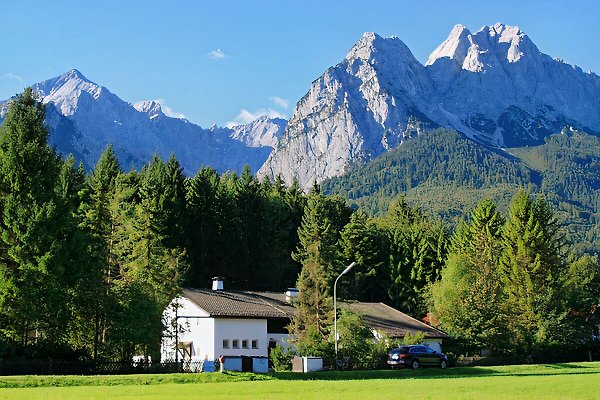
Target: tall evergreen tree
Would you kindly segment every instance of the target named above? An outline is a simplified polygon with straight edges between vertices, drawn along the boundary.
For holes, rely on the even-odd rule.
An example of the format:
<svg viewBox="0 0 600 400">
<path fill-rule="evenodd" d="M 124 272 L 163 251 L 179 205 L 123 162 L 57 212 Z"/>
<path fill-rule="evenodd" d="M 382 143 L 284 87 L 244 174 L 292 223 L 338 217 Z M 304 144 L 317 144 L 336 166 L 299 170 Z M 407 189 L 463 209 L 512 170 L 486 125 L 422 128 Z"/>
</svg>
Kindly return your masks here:
<svg viewBox="0 0 600 400">
<path fill-rule="evenodd" d="M 123 172 L 111 145 L 110 144 L 101 155 L 87 182 L 85 200 L 80 210 L 81 228 L 90 235 L 89 247 L 89 261 L 95 267 L 90 274 L 87 291 L 93 311 L 89 313 L 93 320 L 93 329 L 92 352 L 95 360 L 101 352 L 106 343 L 113 316 L 109 314 L 114 309 L 112 291 L 114 280 L 120 277 L 118 258 L 116 248 L 118 244 L 118 228 L 121 217 L 118 213 L 119 209 L 114 207 L 115 203 L 119 177 Z"/>
<path fill-rule="evenodd" d="M 354 261 L 358 265 L 352 270 L 352 275 L 346 278 L 347 284 L 341 283 L 341 287 L 346 289 L 346 295 L 352 294 L 353 299 L 367 301 L 387 301 L 387 288 L 389 284 L 389 275 L 387 258 L 386 237 L 373 223 L 369 222 L 365 213 L 359 210 L 353 213 L 349 223 L 342 230 L 340 243 L 343 261 L 345 266 Z M 339 293 L 344 293 L 341 289 Z"/>
<path fill-rule="evenodd" d="M 427 311 L 425 296 L 428 286 L 438 279 L 447 253 L 447 237 L 445 227 L 438 222 L 432 223 L 425 218 L 418 209 L 412 207 L 405 202 L 404 198 L 400 198 L 391 203 L 386 216 L 376 222 L 386 234 L 389 245 L 389 270 L 391 283 L 388 287 L 388 294 L 394 306 L 420 319 Z"/>
<path fill-rule="evenodd" d="M 470 222 L 466 225 L 462 225 L 453 236 L 451 250 L 442 273 L 442 279 L 432 286 L 432 306 L 434 314 L 441 323 L 443 329 L 455 337 L 475 347 L 493 350 L 501 352 L 507 348 L 507 324 L 505 302 L 499 260 L 502 249 L 501 242 L 504 219 L 497 211 L 493 201 L 485 200 L 472 211 Z"/>
<path fill-rule="evenodd" d="M 325 196 L 312 193 L 309 197 L 300 228 L 298 229 L 299 243 L 297 250 L 291 255 L 294 259 L 302 264 L 302 269 L 298 278 L 297 286 L 300 292 L 297 301 L 297 308 L 292 323 L 292 330 L 300 340 L 306 337 L 307 332 L 311 327 L 322 338 L 326 338 L 332 316 L 331 291 L 330 282 L 333 277 L 335 266 L 337 238 L 329 218 Z"/>
<path fill-rule="evenodd" d="M 509 210 L 509 217 L 503 233 L 503 253 L 501 258 L 510 314 L 509 325 L 515 349 L 525 354 L 531 354 L 540 344 L 566 340 L 560 334 L 560 326 L 566 321 L 568 310 L 562 299 L 561 290 L 564 285 L 566 274 L 568 270 L 561 249 L 562 239 L 548 203 L 541 197 L 535 200 L 526 192 L 520 191 L 514 197 Z"/>
<path fill-rule="evenodd" d="M 196 287 L 206 287 L 211 277 L 218 275 L 216 263 L 220 263 L 223 259 L 219 253 L 219 241 L 223 240 L 224 224 L 226 224 L 225 215 L 227 206 L 221 186 L 220 178 L 216 171 L 210 168 L 201 168 L 195 177 L 186 181 L 186 199 L 188 226 L 188 242 L 187 248 L 190 260 L 190 266 L 186 279 L 187 284 Z"/>
<path fill-rule="evenodd" d="M 2 212 L 0 222 L 1 251 L 0 257 L 0 310 L 2 325 L 0 334 L 13 343 L 27 344 L 28 340 L 45 340 L 51 343 L 61 342 L 69 319 L 68 298 L 64 293 L 65 278 L 69 272 L 69 266 L 64 264 L 61 255 L 66 243 L 69 216 L 65 197 L 60 197 L 61 191 L 58 187 L 61 170 L 61 160 L 47 144 L 48 133 L 44 125 L 45 109 L 29 87 L 11 103 L 4 124 L 4 132 L 0 149 L 0 208 Z"/>
<path fill-rule="evenodd" d="M 123 271 L 125 276 L 116 288 L 119 292 L 122 320 L 120 336 L 123 346 L 122 356 L 130 357 L 129 352 L 136 349 L 156 357 L 163 328 L 161 320 L 162 312 L 178 291 L 181 278 L 187 264 L 183 247 L 177 244 L 182 227 L 168 225 L 173 221 L 179 221 L 183 218 L 178 213 L 183 213 L 183 178 L 181 170 L 176 161 L 171 161 L 171 167 L 155 156 L 141 173 L 138 190 L 139 202 L 131 206 L 131 218 L 126 225 L 129 235 L 128 247 L 130 251 L 125 260 Z M 127 346 L 129 340 L 132 346 Z"/>
</svg>

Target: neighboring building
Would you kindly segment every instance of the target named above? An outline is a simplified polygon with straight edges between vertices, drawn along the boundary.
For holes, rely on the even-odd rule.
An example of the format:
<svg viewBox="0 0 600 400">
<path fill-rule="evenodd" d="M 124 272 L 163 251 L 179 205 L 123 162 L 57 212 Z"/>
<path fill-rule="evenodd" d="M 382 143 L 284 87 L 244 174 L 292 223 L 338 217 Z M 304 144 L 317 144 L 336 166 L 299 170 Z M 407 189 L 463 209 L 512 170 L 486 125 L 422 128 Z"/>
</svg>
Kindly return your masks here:
<svg viewBox="0 0 600 400">
<path fill-rule="evenodd" d="M 444 333 L 423 322 L 409 316 L 383 303 L 370 303 L 357 302 L 353 303 L 342 303 L 340 306 L 361 315 L 365 324 L 372 328 L 375 334 L 385 333 L 389 337 L 395 339 L 402 339 L 408 333 L 414 334 L 418 332 L 424 332 L 426 336 L 422 343 L 438 352 L 442 352 L 442 341 L 449 337 Z"/>
<path fill-rule="evenodd" d="M 284 293 L 272 293 L 223 290 L 222 280 L 214 280 L 213 290 L 201 289 L 184 289 L 182 295 L 174 300 L 164 313 L 164 317 L 169 327 L 163 336 L 161 351 L 162 360 L 186 360 L 197 361 L 218 359 L 221 355 L 225 357 L 268 357 L 270 348 L 276 345 L 289 346 L 290 337 L 286 328 L 295 312 L 291 302 L 297 293 L 297 289 L 290 289 Z M 425 343 L 436 350 L 441 351 L 441 341 L 448 336 L 434 328 L 382 303 L 345 303 L 339 302 L 340 306 L 347 308 L 362 315 L 365 322 L 377 333 L 383 333 L 392 338 L 402 338 L 408 332 L 414 333 L 421 331 L 426 333 Z M 180 354 L 175 353 L 175 342 Z M 179 328 L 176 334 L 174 327 Z"/>
</svg>

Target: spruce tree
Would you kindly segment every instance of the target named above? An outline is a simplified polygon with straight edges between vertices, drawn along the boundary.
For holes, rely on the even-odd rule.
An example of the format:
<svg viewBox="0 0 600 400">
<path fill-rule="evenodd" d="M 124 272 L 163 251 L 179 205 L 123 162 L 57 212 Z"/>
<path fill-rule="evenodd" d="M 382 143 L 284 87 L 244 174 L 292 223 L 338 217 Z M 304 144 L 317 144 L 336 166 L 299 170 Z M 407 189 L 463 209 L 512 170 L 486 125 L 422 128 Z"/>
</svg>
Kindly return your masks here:
<svg viewBox="0 0 600 400">
<path fill-rule="evenodd" d="M 206 287 L 211 277 L 218 275 L 215 263 L 221 261 L 218 254 L 218 243 L 221 239 L 223 230 L 225 209 L 224 194 L 221 190 L 220 178 L 216 171 L 210 168 L 201 168 L 195 177 L 186 181 L 187 246 L 190 262 L 190 266 L 186 278 L 186 284 L 196 287 Z"/>
<path fill-rule="evenodd" d="M 363 211 L 357 210 L 352 216 L 349 223 L 342 229 L 340 243 L 344 266 L 354 261 L 358 264 L 353 270 L 351 275 L 345 278 L 346 285 L 341 281 L 340 287 L 346 289 L 338 292 L 343 295 L 352 293 L 352 298 L 364 301 L 387 301 L 387 289 L 389 282 L 388 264 L 386 259 L 387 253 L 385 236 L 370 222 Z"/>
<path fill-rule="evenodd" d="M 323 340 L 327 337 L 332 316 L 331 288 L 330 283 L 334 273 L 336 253 L 336 246 L 337 238 L 328 215 L 325 196 L 319 194 L 310 194 L 304 213 L 301 226 L 298 230 L 299 242 L 298 248 L 291 256 L 303 266 L 298 278 L 297 287 L 300 291 L 296 305 L 296 312 L 292 321 L 292 330 L 300 341 L 307 337 L 307 333 L 315 334 Z"/>
<path fill-rule="evenodd" d="M 550 207 L 541 196 L 536 202 L 527 192 L 520 191 L 514 197 L 509 210 L 509 218 L 503 232 L 503 253 L 501 259 L 510 314 L 509 323 L 513 344 L 516 350 L 525 354 L 530 354 L 545 343 L 564 340 L 559 337 L 560 327 L 567 317 L 567 306 L 563 303 L 561 294 L 567 270 L 565 260 L 561 252 L 561 237 Z"/>
<path fill-rule="evenodd" d="M 128 325 L 120 325 L 123 330 L 120 336 L 126 356 L 128 351 L 127 340 L 132 341 L 139 350 L 156 357 L 163 327 L 161 321 L 161 315 L 168 304 L 178 292 L 181 279 L 187 264 L 185 252 L 179 242 L 182 229 L 176 224 L 182 220 L 183 204 L 183 176 L 177 162 L 173 160 L 166 164 L 158 157 L 154 157 L 141 173 L 138 188 L 138 203 L 131 205 L 130 219 L 124 227 L 128 231 L 130 252 L 125 257 L 124 276 L 119 286 L 123 315 L 127 316 Z"/>
<path fill-rule="evenodd" d="M 387 243 L 389 243 L 389 271 L 391 283 L 388 287 L 388 294 L 394 306 L 417 318 L 422 318 L 427 311 L 425 297 L 428 286 L 438 279 L 447 253 L 447 235 L 444 226 L 438 222 L 432 223 L 427 220 L 418 209 L 412 207 L 405 202 L 404 198 L 400 198 L 390 204 L 387 215 L 378 221 L 379 228 L 387 235 Z"/>
<path fill-rule="evenodd" d="M 452 335 L 475 347 L 501 352 L 507 349 L 506 336 L 507 322 L 505 304 L 505 296 L 502 283 L 499 260 L 502 249 L 501 241 L 504 219 L 497 211 L 493 202 L 485 199 L 472 211 L 469 223 L 462 225 L 453 236 L 450 253 L 442 273 L 442 279 L 434 284 L 431 290 L 433 312 L 444 330 Z"/>
<path fill-rule="evenodd" d="M 86 194 L 84 203 L 80 209 L 81 228 L 90 236 L 89 245 L 89 261 L 94 265 L 89 275 L 89 284 L 86 292 L 92 305 L 88 316 L 93 319 L 93 331 L 92 348 L 93 358 L 97 359 L 106 345 L 107 334 L 114 316 L 110 314 L 116 308 L 112 304 L 114 300 L 111 291 L 115 279 L 120 277 L 118 259 L 116 253 L 118 224 L 121 217 L 113 206 L 115 201 L 118 178 L 123 172 L 111 145 L 109 145 L 101 155 L 87 182 Z"/>
</svg>

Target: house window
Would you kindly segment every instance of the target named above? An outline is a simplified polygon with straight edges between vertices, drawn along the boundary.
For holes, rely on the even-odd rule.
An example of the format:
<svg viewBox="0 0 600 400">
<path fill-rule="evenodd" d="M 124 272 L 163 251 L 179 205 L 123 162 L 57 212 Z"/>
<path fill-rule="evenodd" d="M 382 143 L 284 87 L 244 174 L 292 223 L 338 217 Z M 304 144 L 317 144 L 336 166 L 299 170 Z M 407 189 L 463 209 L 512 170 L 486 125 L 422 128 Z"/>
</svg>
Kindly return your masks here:
<svg viewBox="0 0 600 400">
<path fill-rule="evenodd" d="M 233 346 L 231 346 L 235 349 L 239 349 L 239 341 L 238 339 L 234 339 L 232 342 Z"/>
<path fill-rule="evenodd" d="M 248 349 L 248 340 L 242 340 L 242 348 L 244 349 Z"/>
<path fill-rule="evenodd" d="M 252 349 L 258 349 L 258 340 L 254 339 L 256 340 L 252 340 Z"/>
<path fill-rule="evenodd" d="M 229 340 L 227 339 L 223 339 L 223 349 L 228 349 L 229 347 Z"/>
</svg>

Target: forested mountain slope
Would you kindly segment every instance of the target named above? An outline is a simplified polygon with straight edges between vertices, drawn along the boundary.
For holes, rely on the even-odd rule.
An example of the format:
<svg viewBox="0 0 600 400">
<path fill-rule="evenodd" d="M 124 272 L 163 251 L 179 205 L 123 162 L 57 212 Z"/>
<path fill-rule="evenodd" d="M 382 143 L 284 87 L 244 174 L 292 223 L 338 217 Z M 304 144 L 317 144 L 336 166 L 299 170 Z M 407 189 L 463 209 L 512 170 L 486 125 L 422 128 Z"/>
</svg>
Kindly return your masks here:
<svg viewBox="0 0 600 400">
<path fill-rule="evenodd" d="M 455 224 L 484 198 L 491 198 L 501 209 L 506 209 L 512 196 L 519 187 L 544 194 L 555 208 L 559 221 L 566 229 L 568 237 L 576 249 L 596 252 L 600 251 L 600 138 L 581 132 L 564 129 L 562 133 L 547 137 L 543 145 L 508 149 L 504 152 L 480 146 L 454 131 L 437 130 L 423 134 L 418 137 L 362 166 L 356 167 L 343 176 L 326 180 L 323 184 L 324 192 L 339 194 L 374 215 L 382 214 L 391 200 L 401 194 L 405 195 L 408 201 L 422 208 L 424 212 L 440 216 L 445 220 Z"/>
</svg>

